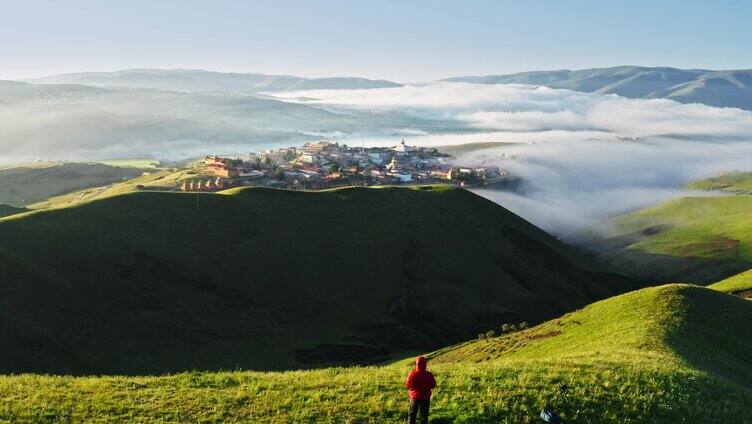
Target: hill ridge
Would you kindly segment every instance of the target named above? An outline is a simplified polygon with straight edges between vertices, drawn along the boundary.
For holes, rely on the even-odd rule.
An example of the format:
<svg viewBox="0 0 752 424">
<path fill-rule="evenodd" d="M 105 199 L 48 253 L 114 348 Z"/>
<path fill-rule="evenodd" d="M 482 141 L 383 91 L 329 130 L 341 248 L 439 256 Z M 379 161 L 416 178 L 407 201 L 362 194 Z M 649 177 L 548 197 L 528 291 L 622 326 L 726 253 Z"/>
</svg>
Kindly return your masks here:
<svg viewBox="0 0 752 424">
<path fill-rule="evenodd" d="M 402 84 L 382 79 L 371 79 L 359 77 L 328 77 L 308 78 L 289 75 L 271 75 L 259 73 L 223 72 L 198 69 L 173 69 L 135 68 L 115 71 L 87 72 L 69 73 L 24 80 L 35 84 L 68 83 L 122 87 L 163 89 L 181 91 L 219 91 L 240 92 L 283 91 L 317 89 L 353 89 L 398 87 Z"/>
<path fill-rule="evenodd" d="M 439 350 L 428 363 L 439 383 L 431 402 L 432 417 L 438 422 L 474 423 L 481 422 L 519 423 L 536 422 L 541 408 L 555 408 L 566 422 L 637 422 L 676 423 L 736 422 L 745 417 L 752 398 L 749 382 L 749 346 L 743 343 L 729 344 L 726 336 L 735 333 L 733 339 L 749 337 L 749 322 L 752 303 L 708 289 L 684 285 L 671 285 L 640 290 L 605 300 L 523 332 L 468 342 L 448 349 L 443 353 L 465 349 L 466 355 L 443 359 Z M 66 420 L 71 421 L 119 421 L 128 420 L 174 422 L 199 421 L 250 422 L 397 422 L 404 419 L 405 396 L 403 383 L 412 361 L 407 359 L 390 365 L 279 372 L 194 372 L 148 377 L 101 376 L 97 377 L 63 377 L 28 375 L 0 376 L 0 419 L 12 421 Z M 511 339 L 513 349 L 528 350 L 515 358 L 489 358 L 490 350 L 469 349 L 496 344 Z M 593 326 L 602 328 L 586 345 L 575 333 L 568 343 L 559 343 L 557 339 Z M 664 344 L 668 334 L 689 361 L 678 358 Z M 710 356 L 702 347 L 720 342 L 725 356 Z M 549 332 L 552 325 L 561 335 L 534 338 L 524 336 Z M 662 328 L 650 320 L 657 315 L 669 325 Z M 566 402 L 560 393 L 561 384 L 569 386 Z M 695 346 L 681 346 L 682 338 L 691 340 Z M 654 337 L 656 328 L 664 333 L 659 340 Z M 720 362 L 730 365 L 726 369 L 713 367 Z M 532 344 L 543 345 L 534 356 Z M 720 341 L 713 332 L 723 333 Z"/>
<path fill-rule="evenodd" d="M 745 324 L 752 316 L 752 302 L 711 289 L 687 284 L 670 284 L 641 289 L 596 302 L 576 311 L 524 331 L 464 343 L 440 350 L 430 355 L 432 363 L 497 360 L 516 361 L 539 359 L 567 361 L 577 359 L 609 361 L 620 361 L 622 357 L 641 356 L 652 358 L 663 366 L 689 366 L 752 390 L 752 348 L 744 342 L 752 333 Z"/>
<path fill-rule="evenodd" d="M 514 83 L 546 86 L 552 88 L 570 89 L 574 91 L 603 94 L 615 94 L 630 98 L 665 98 L 684 103 L 700 103 L 717 107 L 734 107 L 752 111 L 752 69 L 726 70 L 683 69 L 667 67 L 617 66 L 608 68 L 594 68 L 578 70 L 533 71 L 510 74 L 503 74 L 446 78 L 440 81 L 485 84 L 505 84 Z"/>
</svg>

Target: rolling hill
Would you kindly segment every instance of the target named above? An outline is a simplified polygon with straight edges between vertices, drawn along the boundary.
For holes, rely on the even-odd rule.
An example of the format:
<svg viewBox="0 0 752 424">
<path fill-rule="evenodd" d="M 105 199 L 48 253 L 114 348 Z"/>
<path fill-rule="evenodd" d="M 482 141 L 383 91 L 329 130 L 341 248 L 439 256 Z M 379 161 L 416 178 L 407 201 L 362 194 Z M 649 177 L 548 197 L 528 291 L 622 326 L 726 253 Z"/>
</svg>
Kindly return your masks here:
<svg viewBox="0 0 752 424">
<path fill-rule="evenodd" d="M 752 267 L 752 224 L 749 220 L 749 211 L 752 206 L 752 196 L 726 196 L 722 197 L 690 197 L 677 199 L 620 217 L 613 221 L 614 229 L 606 243 L 602 243 L 602 253 L 614 267 L 639 278 L 655 281 L 688 281 L 705 284 L 730 276 Z"/>
<path fill-rule="evenodd" d="M 617 269 L 645 281 L 689 281 L 702 284 L 708 284 L 752 268 L 752 222 L 749 218 L 752 207 L 752 197 L 749 190 L 752 173 L 735 172 L 690 183 L 687 187 L 696 190 L 715 190 L 719 195 L 680 198 L 618 217 L 609 223 L 607 235 L 602 239 L 594 241 L 590 247 Z"/>
<path fill-rule="evenodd" d="M 178 188 L 183 181 L 195 179 L 199 176 L 195 169 L 154 169 L 138 177 L 124 181 L 119 181 L 107 185 L 90 187 L 61 195 L 52 197 L 29 205 L 27 209 L 34 210 L 68 207 L 123 194 L 131 193 L 142 190 L 161 191 L 172 191 Z M 201 174 L 200 176 L 205 180 L 207 174 Z"/>
<path fill-rule="evenodd" d="M 718 176 L 691 182 L 688 186 L 688 188 L 696 190 L 719 191 L 737 194 L 752 194 L 752 172 L 728 172 Z"/>
<path fill-rule="evenodd" d="M 431 404 L 433 423 L 539 423 L 538 412 L 545 407 L 555 407 L 567 422 L 623 423 L 628 422 L 674 423 L 745 422 L 752 397 L 752 347 L 746 342 L 752 335 L 748 322 L 752 319 L 752 303 L 713 290 L 687 285 L 670 285 L 636 291 L 602 301 L 530 329 L 501 336 L 489 336 L 431 353 L 429 365 L 439 381 Z M 391 365 L 280 372 L 194 372 L 152 377 L 61 377 L 32 375 L 0 376 L 0 420 L 15 421 L 255 422 L 266 423 L 402 422 L 407 398 L 402 384 L 411 364 L 409 359 Z M 569 385 L 569 403 L 559 393 L 560 384 Z"/>
<path fill-rule="evenodd" d="M 721 281 L 707 287 L 724 292 L 734 294 L 746 298 L 752 298 L 752 269 L 733 276 Z"/>
<path fill-rule="evenodd" d="M 598 68 L 573 71 L 567 70 L 525 72 L 513 74 L 460 77 L 449 78 L 442 81 L 482 84 L 518 84 L 539 85 L 582 92 L 605 94 L 615 94 L 630 98 L 665 98 L 684 103 L 700 103 L 718 107 L 735 107 L 752 111 L 752 70 L 732 70 L 718 71 L 691 69 L 687 70 L 665 67 L 619 66 L 610 68 Z"/>
<path fill-rule="evenodd" d="M 27 81 L 39 84 L 75 84 L 101 86 L 140 88 L 147 88 L 172 91 L 199 92 L 230 92 L 251 93 L 267 91 L 281 91 L 323 89 L 359 89 L 397 87 L 402 85 L 395 82 L 352 77 L 307 78 L 285 75 L 267 75 L 256 73 L 229 73 L 199 70 L 175 69 L 171 70 L 151 69 L 129 69 L 115 72 L 91 72 L 64 74 L 34 79 Z"/>
<path fill-rule="evenodd" d="M 0 167 L 0 204 L 6 204 L 14 206 L 27 206 L 50 197 L 83 189 L 118 182 L 139 176 L 146 170 L 137 168 L 112 166 L 99 163 L 79 163 L 45 162 L 31 164 Z"/>
<path fill-rule="evenodd" d="M 134 192 L 68 207 L 15 215 L 0 220 L 0 266 L 5 272 L 1 287 L 4 306 L 0 310 L 5 325 L 0 329 L 0 366 L 3 372 L 154 374 L 192 369 L 288 369 L 383 360 L 399 352 L 429 350 L 465 339 L 501 322 L 539 322 L 631 287 L 628 280 L 603 273 L 571 249 L 500 206 L 467 191 L 445 187 L 415 188 L 345 189 L 322 192 L 295 192 L 259 189 L 234 190 L 216 194 Z"/>
</svg>

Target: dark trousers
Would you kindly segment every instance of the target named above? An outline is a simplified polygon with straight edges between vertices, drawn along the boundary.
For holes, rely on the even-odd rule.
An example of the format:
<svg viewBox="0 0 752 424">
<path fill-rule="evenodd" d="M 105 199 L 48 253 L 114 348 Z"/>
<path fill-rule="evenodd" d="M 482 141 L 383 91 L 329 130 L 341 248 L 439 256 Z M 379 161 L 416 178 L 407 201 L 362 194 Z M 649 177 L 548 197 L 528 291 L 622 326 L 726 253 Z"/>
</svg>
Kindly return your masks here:
<svg viewBox="0 0 752 424">
<path fill-rule="evenodd" d="M 420 410 L 421 419 L 421 423 L 426 424 L 428 423 L 429 409 L 430 403 L 430 399 L 410 399 L 409 410 L 408 416 L 410 424 L 416 424 L 416 419 Z"/>
</svg>

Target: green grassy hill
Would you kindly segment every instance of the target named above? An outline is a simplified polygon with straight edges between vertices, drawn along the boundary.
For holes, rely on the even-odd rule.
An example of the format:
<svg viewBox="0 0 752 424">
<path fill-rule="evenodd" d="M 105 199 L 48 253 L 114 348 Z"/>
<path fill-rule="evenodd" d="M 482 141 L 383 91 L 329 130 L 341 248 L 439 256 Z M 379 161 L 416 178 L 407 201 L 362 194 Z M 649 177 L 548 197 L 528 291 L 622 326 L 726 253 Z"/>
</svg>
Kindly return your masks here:
<svg viewBox="0 0 752 424">
<path fill-rule="evenodd" d="M 621 216 L 611 222 L 609 239 L 597 245 L 600 252 L 615 268 L 632 275 L 652 281 L 685 281 L 707 284 L 752 268 L 752 222 L 750 212 L 752 208 L 752 196 L 745 194 L 748 181 L 737 174 L 728 174 L 724 176 L 691 183 L 690 188 L 721 190 L 737 193 L 732 195 L 678 198 L 658 205 Z"/>
<path fill-rule="evenodd" d="M 86 163 L 44 162 L 14 166 L 8 166 L 0 168 L 0 203 L 16 206 L 27 206 L 51 197 L 87 188 L 100 186 L 133 178 L 141 175 L 145 170 L 129 166 L 125 167 L 107 165 L 102 163 Z"/>
<path fill-rule="evenodd" d="M 120 159 L 102 160 L 97 162 L 103 164 L 118 167 L 128 167 L 142 169 L 155 169 L 160 168 L 161 164 L 159 160 L 148 158 L 132 158 L 130 159 Z"/>
<path fill-rule="evenodd" d="M 90 187 L 63 195 L 51 197 L 42 201 L 29 205 L 29 209 L 33 210 L 74 206 L 91 201 L 134 192 L 141 190 L 160 190 L 168 191 L 176 189 L 186 180 L 196 179 L 199 175 L 196 169 L 163 169 L 161 170 L 150 170 L 137 177 L 123 181 L 117 182 L 102 186 Z M 207 180 L 207 175 L 200 174 L 203 180 Z"/>
<path fill-rule="evenodd" d="M 540 322 L 625 289 L 625 279 L 602 274 L 573 250 L 500 206 L 467 191 L 445 187 L 345 189 L 322 192 L 296 192 L 261 189 L 234 190 L 221 193 L 134 192 L 68 207 L 27 213 L 0 219 L 0 266 L 4 271 L 0 317 L 7 325 L 0 327 L 0 367 L 3 372 L 102 373 L 144 374 L 193 369 L 285 369 L 382 360 L 398 353 L 446 346 L 506 322 Z"/>
<path fill-rule="evenodd" d="M 689 184 L 688 188 L 699 190 L 706 190 L 711 191 L 715 190 L 740 194 L 752 194 L 752 172 L 729 172 L 719 176 L 696 181 Z"/>
<path fill-rule="evenodd" d="M 713 290 L 687 285 L 672 285 L 640 290 L 599 302 L 526 331 L 472 341 L 432 353 L 429 368 L 436 374 L 439 386 L 432 401 L 432 415 L 437 422 L 466 423 L 492 422 L 511 423 L 538 423 L 538 412 L 545 406 L 555 407 L 568 422 L 617 423 L 665 423 L 752 422 L 748 412 L 752 396 L 752 346 L 747 342 L 751 336 L 752 303 Z M 0 420 L 48 422 L 85 421 L 98 422 L 248 422 L 273 423 L 370 422 L 402 423 L 407 399 L 402 383 L 410 366 L 407 359 L 391 365 L 282 372 L 195 372 L 155 377 L 58 377 L 26 375 L 0 377 Z M 570 405 L 558 395 L 560 383 L 570 386 Z"/>
<path fill-rule="evenodd" d="M 752 269 L 716 283 L 707 287 L 724 292 L 738 295 L 747 298 L 752 298 Z"/>
</svg>

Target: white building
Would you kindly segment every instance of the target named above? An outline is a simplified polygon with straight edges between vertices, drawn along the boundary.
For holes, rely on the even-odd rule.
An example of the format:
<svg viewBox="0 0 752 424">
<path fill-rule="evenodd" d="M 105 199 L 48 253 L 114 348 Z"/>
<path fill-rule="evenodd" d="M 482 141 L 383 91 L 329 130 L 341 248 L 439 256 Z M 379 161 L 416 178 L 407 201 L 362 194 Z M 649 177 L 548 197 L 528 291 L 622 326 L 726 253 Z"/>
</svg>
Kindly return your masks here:
<svg viewBox="0 0 752 424">
<path fill-rule="evenodd" d="M 411 147 L 407 145 L 406 144 L 406 143 L 403 137 L 401 141 L 397 146 L 396 146 L 392 149 L 396 152 L 400 154 L 404 154 L 412 152 L 411 151 Z"/>
</svg>

